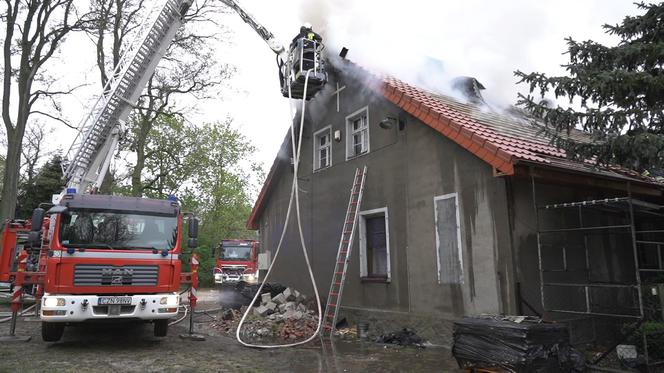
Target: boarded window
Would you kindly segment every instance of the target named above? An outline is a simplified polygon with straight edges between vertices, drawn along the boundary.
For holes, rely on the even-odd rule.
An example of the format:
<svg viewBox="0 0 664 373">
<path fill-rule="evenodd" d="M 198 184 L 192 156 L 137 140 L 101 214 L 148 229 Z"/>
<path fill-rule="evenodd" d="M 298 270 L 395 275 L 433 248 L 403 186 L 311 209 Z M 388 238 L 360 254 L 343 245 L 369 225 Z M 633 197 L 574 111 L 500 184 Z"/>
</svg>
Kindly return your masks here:
<svg viewBox="0 0 664 373">
<path fill-rule="evenodd" d="M 438 282 L 444 284 L 454 284 L 463 282 L 463 278 L 462 253 L 460 241 L 460 229 L 457 199 L 457 193 L 434 197 L 435 224 L 436 234 L 436 244 L 438 264 Z"/>
</svg>

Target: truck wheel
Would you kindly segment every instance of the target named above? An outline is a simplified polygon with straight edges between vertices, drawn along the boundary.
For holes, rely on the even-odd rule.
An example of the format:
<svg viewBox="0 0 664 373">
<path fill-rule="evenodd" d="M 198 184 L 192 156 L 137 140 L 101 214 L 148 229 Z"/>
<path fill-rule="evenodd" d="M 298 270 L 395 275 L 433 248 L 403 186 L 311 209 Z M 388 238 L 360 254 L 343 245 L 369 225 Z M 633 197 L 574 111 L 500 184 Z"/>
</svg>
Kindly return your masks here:
<svg viewBox="0 0 664 373">
<path fill-rule="evenodd" d="M 169 324 L 168 323 L 169 320 L 165 319 L 161 319 L 159 320 L 154 320 L 154 336 L 157 337 L 163 337 L 167 336 L 168 328 Z"/>
<path fill-rule="evenodd" d="M 48 342 L 56 342 L 60 340 L 62 336 L 64 331 L 65 325 L 64 323 L 42 322 L 41 333 L 42 331 L 42 337 L 43 341 Z"/>
</svg>

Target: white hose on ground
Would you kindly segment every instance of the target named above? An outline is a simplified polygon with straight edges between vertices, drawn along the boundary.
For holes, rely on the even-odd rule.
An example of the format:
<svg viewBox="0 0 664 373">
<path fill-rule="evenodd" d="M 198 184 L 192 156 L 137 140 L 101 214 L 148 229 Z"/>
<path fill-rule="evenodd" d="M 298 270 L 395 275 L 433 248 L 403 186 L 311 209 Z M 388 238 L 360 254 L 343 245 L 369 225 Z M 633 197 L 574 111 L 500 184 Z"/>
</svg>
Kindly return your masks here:
<svg viewBox="0 0 664 373">
<path fill-rule="evenodd" d="M 19 313 L 19 316 L 35 316 L 35 314 L 26 315 L 25 313 L 36 307 L 36 304 L 33 304 L 33 305 L 25 309 Z M 10 321 L 12 318 L 11 316 L 3 319 L 0 319 L 0 323 L 2 323 Z"/>
<path fill-rule="evenodd" d="M 311 341 L 319 334 L 323 320 L 322 309 L 320 298 L 315 280 L 308 256 L 301 223 L 299 200 L 298 171 L 306 104 L 306 99 L 309 76 L 312 70 L 307 70 L 305 78 L 305 82 L 302 101 L 301 118 L 299 128 L 298 140 L 296 145 L 294 121 L 291 119 L 291 137 L 294 165 L 293 179 L 290 197 L 284 225 L 273 259 L 263 280 L 245 313 L 244 313 L 236 330 L 236 338 L 238 342 L 247 347 L 262 348 L 266 349 L 275 348 L 291 347 L 305 344 Z M 286 344 L 276 345 L 260 345 L 244 342 L 241 338 L 241 328 L 245 320 L 259 296 L 275 264 L 286 234 L 290 218 L 293 201 L 295 199 L 297 222 L 301 245 L 303 253 L 317 302 L 318 314 L 318 321 L 316 330 L 310 337 L 303 341 Z M 292 105 L 292 93 L 289 79 L 288 91 L 289 95 L 289 101 Z"/>
<path fill-rule="evenodd" d="M 169 323 L 169 325 L 174 325 L 184 320 L 187 316 L 189 307 L 185 306 L 187 305 L 183 305 L 180 307 L 184 308 L 184 314 L 181 318 Z"/>
</svg>

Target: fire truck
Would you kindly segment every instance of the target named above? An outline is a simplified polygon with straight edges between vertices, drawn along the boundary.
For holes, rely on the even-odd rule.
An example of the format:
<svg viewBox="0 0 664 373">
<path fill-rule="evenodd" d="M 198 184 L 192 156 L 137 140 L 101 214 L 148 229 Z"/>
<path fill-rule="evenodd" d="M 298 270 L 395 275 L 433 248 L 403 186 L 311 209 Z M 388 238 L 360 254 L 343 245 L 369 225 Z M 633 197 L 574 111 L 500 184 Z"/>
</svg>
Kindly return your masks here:
<svg viewBox="0 0 664 373">
<path fill-rule="evenodd" d="M 180 303 L 179 292 L 183 284 L 190 284 L 189 300 L 192 311 L 196 304 L 197 262 L 195 255 L 190 256 L 191 272 L 182 272 L 182 256 L 189 253 L 182 245 L 184 219 L 188 217 L 188 246 L 190 250 L 197 246 L 198 222 L 194 216 L 183 213 L 175 196 L 162 200 L 97 194 L 115 152 L 129 114 L 183 21 L 185 15 L 193 0 L 155 0 L 99 97 L 79 126 L 78 133 L 64 159 L 63 170 L 67 188 L 50 202 L 36 207 L 30 220 L 8 220 L 4 226 L 0 251 L 0 281 L 12 283 L 12 317 L 9 337 L 15 337 L 16 319 L 21 308 L 25 288 L 33 290 L 42 325 L 42 338 L 46 341 L 58 341 L 62 336 L 66 325 L 80 322 L 106 320 L 142 320 L 154 323 L 154 336 L 166 336 L 168 328 L 168 320 L 177 314 Z M 323 46 L 316 41 L 303 41 L 287 51 L 268 30 L 258 23 L 233 0 L 221 0 L 251 26 L 276 54 L 282 84 L 295 86 L 293 98 L 312 98 L 299 96 L 304 70 L 309 71 L 317 92 L 327 79 L 319 53 Z M 247 262 L 245 272 L 255 267 L 255 246 L 251 246 L 253 264 Z"/>
<path fill-rule="evenodd" d="M 252 240 L 222 240 L 218 247 L 214 252 L 216 257 L 215 266 L 213 270 L 214 280 L 216 284 L 225 285 L 235 285 L 241 282 L 249 284 L 254 284 L 258 282 L 259 275 L 258 266 L 258 241 Z"/>
</svg>

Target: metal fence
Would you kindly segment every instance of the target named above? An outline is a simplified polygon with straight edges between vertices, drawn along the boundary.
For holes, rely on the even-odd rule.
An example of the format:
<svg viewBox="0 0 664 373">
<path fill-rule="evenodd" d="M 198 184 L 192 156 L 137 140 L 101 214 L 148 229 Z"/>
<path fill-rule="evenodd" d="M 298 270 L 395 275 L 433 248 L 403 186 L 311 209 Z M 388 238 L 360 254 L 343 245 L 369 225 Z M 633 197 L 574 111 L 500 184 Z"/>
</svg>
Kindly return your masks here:
<svg viewBox="0 0 664 373">
<path fill-rule="evenodd" d="M 573 344 L 591 343 L 605 349 L 604 357 L 619 344 L 635 345 L 646 366 L 653 368 L 664 364 L 664 264 L 661 248 L 664 244 L 664 207 L 628 197 L 622 197 L 537 206 L 537 247 L 541 301 L 544 311 L 569 324 Z"/>
</svg>

